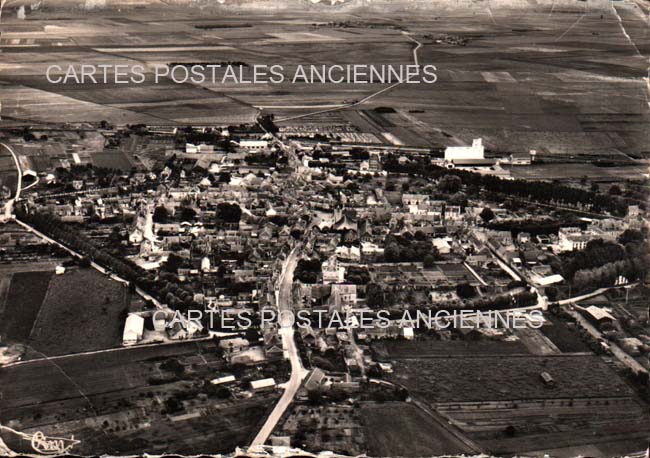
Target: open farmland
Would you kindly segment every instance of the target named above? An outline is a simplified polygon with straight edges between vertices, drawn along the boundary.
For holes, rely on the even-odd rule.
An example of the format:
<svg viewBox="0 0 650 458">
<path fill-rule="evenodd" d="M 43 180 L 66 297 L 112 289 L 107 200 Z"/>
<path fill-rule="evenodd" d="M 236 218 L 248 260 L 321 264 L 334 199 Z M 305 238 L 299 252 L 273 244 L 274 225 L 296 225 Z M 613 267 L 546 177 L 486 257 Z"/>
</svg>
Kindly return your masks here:
<svg viewBox="0 0 650 458">
<path fill-rule="evenodd" d="M 193 454 L 227 452 L 248 441 L 277 397 L 274 393 L 256 395 L 250 399 L 225 401 L 211 398 L 197 399 L 197 390 L 204 380 L 212 378 L 223 366 L 222 360 L 216 356 L 213 342 L 187 342 L 147 348 L 131 348 L 95 355 L 70 356 L 51 360 L 33 361 L 7 368 L 0 368 L 0 423 L 20 431 L 31 433 L 40 430 L 46 434 L 67 437 L 74 435 L 80 442 L 73 452 L 83 454 L 160 452 Z M 185 368 L 180 377 L 161 368 L 161 364 L 171 358 L 178 360 Z M 167 411 L 166 402 L 172 396 L 181 400 L 181 410 Z M 152 377 L 161 377 L 161 383 L 151 384 Z"/>
<path fill-rule="evenodd" d="M 368 268 L 373 282 L 386 284 L 406 282 L 413 285 L 433 285 L 439 282 L 457 282 L 468 281 L 475 282 L 475 278 L 467 268 L 462 263 L 438 263 L 431 268 L 423 268 L 414 264 L 402 263 L 393 265 L 387 264 L 373 265 Z"/>
<path fill-rule="evenodd" d="M 588 398 L 595 397 L 629 396 L 631 391 L 599 357 L 586 355 L 528 356 L 518 355 L 503 355 L 459 358 L 404 359 L 398 360 L 394 364 L 395 373 L 390 376 L 392 380 L 405 386 L 414 394 L 427 399 L 434 399 L 438 402 L 494 401 L 520 399 Z M 539 374 L 546 371 L 556 380 L 556 389 L 548 389 L 542 381 Z"/>
<path fill-rule="evenodd" d="M 647 433 L 650 422 L 647 413 L 640 403 L 630 397 L 603 398 L 589 399 L 501 402 L 465 403 L 439 403 L 434 406 L 440 413 L 446 416 L 468 436 L 487 450 L 501 456 L 516 453 L 530 454 L 535 451 L 543 451 L 559 457 L 574 457 L 580 455 L 604 457 L 639 451 L 646 446 Z M 550 443 L 555 450 L 550 451 Z"/>
<path fill-rule="evenodd" d="M 277 120 L 307 115 L 324 107 L 356 101 L 387 87 L 381 84 L 279 84 L 191 83 L 175 84 L 166 77 L 154 85 L 149 72 L 143 85 L 106 84 L 51 84 L 43 77 L 49 64 L 105 63 L 108 53 L 113 64 L 149 66 L 174 62 L 201 63 L 236 61 L 247 64 L 282 65 L 286 74 L 292 75 L 297 65 L 411 64 L 414 44 L 401 33 L 405 30 L 422 43 L 418 61 L 437 66 L 437 83 L 400 85 L 344 112 L 361 130 L 388 143 L 398 142 L 414 146 L 444 146 L 469 142 L 481 136 L 488 148 L 497 151 L 538 151 L 541 157 L 563 154 L 642 154 L 648 151 L 648 114 L 643 77 L 647 71 L 648 33 L 641 10 L 631 1 L 621 1 L 608 9 L 581 3 L 556 9 L 548 5 L 528 6 L 525 14 L 505 8 L 487 8 L 468 5 L 425 12 L 404 12 L 396 16 L 320 12 L 316 23 L 312 14 L 275 12 L 272 16 L 252 12 L 240 17 L 219 10 L 149 6 L 146 10 L 113 11 L 111 17 L 85 16 L 79 21 L 80 12 L 71 11 L 64 17 L 57 17 L 45 10 L 30 14 L 29 29 L 11 17 L 4 18 L 2 80 L 3 115 L 12 123 L 50 120 L 52 107 L 57 107 L 58 121 L 97 121 L 104 119 L 114 123 L 181 124 L 238 123 L 253 120 L 260 110 L 275 114 Z M 280 123 L 286 127 L 299 126 L 306 119 L 327 124 L 331 112 Z M 462 47 L 435 41 L 441 35 L 462 36 L 469 41 Z M 393 108 L 396 112 L 376 117 L 371 110 L 380 106 Z M 329 21 L 350 24 L 334 28 Z M 552 175 L 560 171 L 530 172 Z"/>
<path fill-rule="evenodd" d="M 541 356 L 505 355 L 497 356 L 476 356 L 400 359 L 393 360 L 395 373 L 390 376 L 391 380 L 406 387 L 415 398 L 447 417 L 471 439 L 487 451 L 499 455 L 547 450 L 550 442 L 558 449 L 554 455 L 565 457 L 586 454 L 605 457 L 617 453 L 628 453 L 642 449 L 650 422 L 647 413 L 628 386 L 598 357 L 584 354 Z M 540 377 L 540 372 L 548 372 L 556 382 L 553 387 L 545 386 Z"/>
<path fill-rule="evenodd" d="M 552 315 L 548 315 L 546 323 L 540 330 L 561 352 L 569 353 L 570 352 L 589 352 L 590 350 L 588 346 L 581 340 L 577 332 L 569 329 L 563 321 Z"/>
<path fill-rule="evenodd" d="M 34 272 L 17 272 L 12 274 L 10 285 L 5 297 L 4 309 L 0 323 L 0 336 L 11 342 L 20 343 L 26 343 L 47 292 L 49 283 L 53 273 L 52 271 L 36 271 Z"/>
<path fill-rule="evenodd" d="M 33 348 L 50 356 L 115 347 L 120 346 L 124 319 L 126 318 L 130 295 L 126 286 L 102 275 L 92 268 L 68 270 L 64 275 L 53 276 L 49 284 L 48 292 L 32 331 L 29 340 Z"/>
<path fill-rule="evenodd" d="M 468 447 L 442 427 L 425 412 L 412 404 L 393 402 L 377 404 L 364 403 L 361 409 L 361 414 L 364 425 L 370 456 L 394 456 L 415 457 L 467 453 L 472 452 Z"/>
<path fill-rule="evenodd" d="M 382 360 L 388 361 L 395 359 L 424 358 L 446 356 L 460 357 L 464 356 L 487 355 L 528 354 L 527 348 L 518 341 L 458 340 L 436 340 L 432 339 L 424 341 L 389 340 L 372 343 L 372 348 L 376 356 Z"/>
</svg>

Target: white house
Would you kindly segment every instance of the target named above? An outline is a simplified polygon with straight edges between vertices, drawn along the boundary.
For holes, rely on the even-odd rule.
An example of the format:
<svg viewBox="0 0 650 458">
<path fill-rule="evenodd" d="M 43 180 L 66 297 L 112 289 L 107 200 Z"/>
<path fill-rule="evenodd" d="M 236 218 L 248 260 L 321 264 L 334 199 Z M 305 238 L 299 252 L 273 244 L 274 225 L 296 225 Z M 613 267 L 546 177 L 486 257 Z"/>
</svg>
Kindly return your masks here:
<svg viewBox="0 0 650 458">
<path fill-rule="evenodd" d="M 566 227 L 564 228 L 560 228 L 558 232 L 558 247 L 559 251 L 572 251 L 584 249 L 591 238 L 588 234 L 584 233 L 579 227 Z"/>
<path fill-rule="evenodd" d="M 326 261 L 322 264 L 323 284 L 336 283 L 340 283 L 344 281 L 345 275 L 345 267 L 339 265 L 338 261 L 336 256 L 332 256 Z"/>
<path fill-rule="evenodd" d="M 433 238 L 432 241 L 433 246 L 437 249 L 440 254 L 448 254 L 451 252 L 451 248 L 450 239 L 448 238 Z"/>
</svg>

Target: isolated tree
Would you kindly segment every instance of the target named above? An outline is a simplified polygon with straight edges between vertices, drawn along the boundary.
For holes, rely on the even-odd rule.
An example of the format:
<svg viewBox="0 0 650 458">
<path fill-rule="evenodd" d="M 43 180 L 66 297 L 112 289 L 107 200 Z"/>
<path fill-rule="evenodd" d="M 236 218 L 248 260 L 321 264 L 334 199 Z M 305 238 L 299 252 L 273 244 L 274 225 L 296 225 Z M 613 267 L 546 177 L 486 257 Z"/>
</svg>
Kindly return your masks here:
<svg viewBox="0 0 650 458">
<path fill-rule="evenodd" d="M 157 223 L 166 223 L 169 217 L 169 213 L 165 206 L 159 206 L 155 208 L 153 215 L 153 221 Z"/>
<path fill-rule="evenodd" d="M 438 185 L 438 190 L 449 193 L 455 193 L 461 190 L 462 184 L 462 180 L 458 175 L 449 174 L 442 177 Z"/>
<path fill-rule="evenodd" d="M 367 305 L 372 308 L 381 308 L 384 304 L 384 294 L 382 288 L 378 285 L 374 283 L 367 284 L 366 297 Z"/>
<path fill-rule="evenodd" d="M 495 216 L 494 212 L 488 207 L 485 207 L 481 212 L 479 215 L 482 219 L 483 221 L 487 223 L 491 221 Z"/>
<path fill-rule="evenodd" d="M 182 221 L 193 221 L 196 217 L 197 214 L 195 210 L 190 207 L 185 206 L 181 208 L 180 215 Z"/>
<path fill-rule="evenodd" d="M 468 283 L 459 283 L 456 288 L 456 291 L 458 295 L 461 299 L 469 299 L 475 296 L 476 292 L 475 288 Z"/>
<path fill-rule="evenodd" d="M 618 196 L 622 194 L 621 188 L 617 185 L 612 185 L 609 189 L 609 194 L 613 196 Z"/>
</svg>

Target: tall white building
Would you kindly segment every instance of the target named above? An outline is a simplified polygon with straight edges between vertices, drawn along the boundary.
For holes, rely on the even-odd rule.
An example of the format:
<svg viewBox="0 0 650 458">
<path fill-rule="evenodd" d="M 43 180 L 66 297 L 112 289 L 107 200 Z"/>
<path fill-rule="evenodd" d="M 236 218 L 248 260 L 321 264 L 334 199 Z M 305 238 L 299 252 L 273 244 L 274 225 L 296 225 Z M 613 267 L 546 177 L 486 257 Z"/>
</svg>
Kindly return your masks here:
<svg viewBox="0 0 650 458">
<path fill-rule="evenodd" d="M 445 151 L 445 160 L 449 161 L 453 161 L 455 159 L 484 159 L 484 147 L 482 143 L 482 139 L 478 138 L 473 140 L 472 146 L 451 147 L 447 147 Z"/>
</svg>

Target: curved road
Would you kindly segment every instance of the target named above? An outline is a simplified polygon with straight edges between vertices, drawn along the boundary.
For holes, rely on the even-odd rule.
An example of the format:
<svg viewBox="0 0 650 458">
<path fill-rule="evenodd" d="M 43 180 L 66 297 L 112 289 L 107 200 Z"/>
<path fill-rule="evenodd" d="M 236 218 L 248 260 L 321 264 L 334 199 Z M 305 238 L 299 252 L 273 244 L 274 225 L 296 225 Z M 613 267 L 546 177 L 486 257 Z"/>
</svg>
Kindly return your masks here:
<svg viewBox="0 0 650 458">
<path fill-rule="evenodd" d="M 291 373 L 289 381 L 285 385 L 285 390 L 279 401 L 254 439 L 251 445 L 263 445 L 268 439 L 280 419 L 293 400 L 307 372 L 303 367 L 294 339 L 292 295 L 293 274 L 298 262 L 298 255 L 300 251 L 300 245 L 296 245 L 287 258 L 284 263 L 278 287 L 275 292 L 280 324 L 279 332 L 282 338 L 284 351 L 291 364 Z"/>
</svg>

